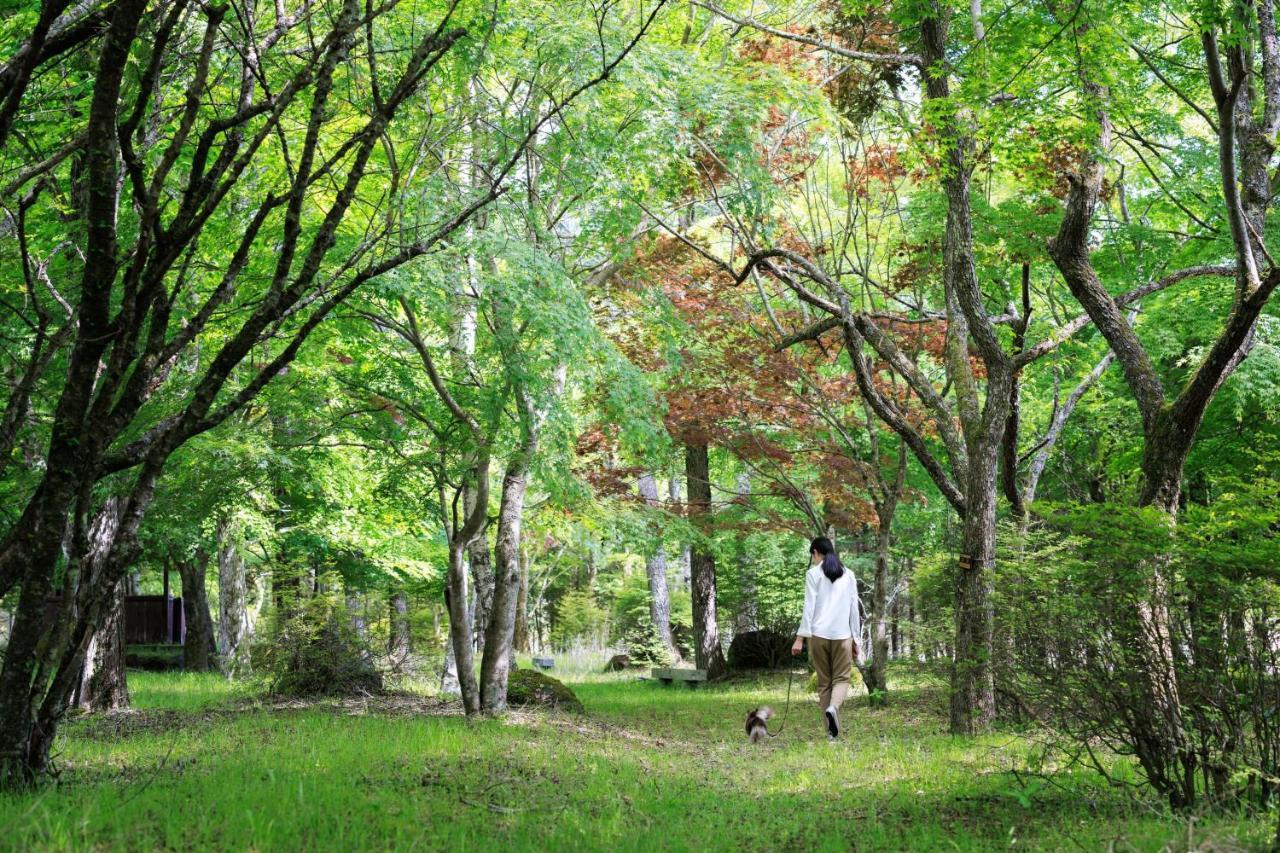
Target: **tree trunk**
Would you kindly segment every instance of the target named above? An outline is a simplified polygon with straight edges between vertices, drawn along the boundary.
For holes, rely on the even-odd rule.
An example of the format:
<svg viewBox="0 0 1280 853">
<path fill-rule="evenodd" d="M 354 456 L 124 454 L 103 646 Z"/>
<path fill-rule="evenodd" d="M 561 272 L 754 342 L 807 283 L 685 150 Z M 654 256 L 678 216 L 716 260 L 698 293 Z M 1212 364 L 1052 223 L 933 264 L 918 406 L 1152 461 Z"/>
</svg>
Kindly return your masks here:
<svg viewBox="0 0 1280 853">
<path fill-rule="evenodd" d="M 650 614 L 652 624 L 660 640 L 673 656 L 678 656 L 671 633 L 670 618 L 671 605 L 666 573 L 667 569 L 665 550 L 660 534 L 658 534 L 651 554 L 646 562 L 646 571 L 650 596 Z M 651 506 L 658 506 L 657 482 L 653 474 L 647 473 L 639 479 L 638 490 L 641 497 Z"/>
<path fill-rule="evenodd" d="M 481 708 L 488 713 L 501 713 L 506 709 L 508 680 L 513 653 L 517 605 L 520 585 L 520 542 L 529 462 L 533 448 L 526 445 L 512 462 L 504 477 L 495 547 L 497 562 L 491 617 L 486 633 L 485 649 L 481 664 Z"/>
<path fill-rule="evenodd" d="M 440 691 L 442 695 L 451 696 L 461 696 L 461 690 L 452 643 L 450 639 L 446 637 L 445 650 L 445 656 L 441 674 Z"/>
<path fill-rule="evenodd" d="M 706 670 L 709 680 L 721 677 L 726 672 L 726 662 L 719 641 L 716 607 L 715 557 L 700 543 L 692 551 L 690 567 L 696 667 Z M 705 443 L 685 443 L 686 476 L 688 485 L 690 519 L 703 525 L 708 521 L 711 499 L 708 448 Z"/>
<path fill-rule="evenodd" d="M 899 596 L 902 606 L 901 610 L 899 652 L 901 656 L 912 659 L 919 659 L 920 651 L 913 643 L 913 633 L 916 620 L 916 607 L 912 593 L 912 583 L 914 576 L 914 560 L 909 556 L 904 559 L 903 572 L 903 585 Z"/>
<path fill-rule="evenodd" d="M 412 642 L 408 610 L 408 600 L 404 591 L 396 591 L 389 600 L 389 629 L 388 652 L 393 667 L 397 669 L 403 667 L 412 651 Z"/>
<path fill-rule="evenodd" d="M 367 621 L 364 614 L 362 597 L 355 589 L 348 589 L 345 593 L 345 603 L 348 614 L 348 623 L 350 628 L 359 641 L 363 655 L 368 656 L 368 634 Z"/>
<path fill-rule="evenodd" d="M 514 648 L 516 652 L 528 654 L 531 650 L 529 623 L 529 574 L 528 555 L 527 551 L 522 551 L 520 563 L 520 578 L 516 609 L 514 633 Z"/>
<path fill-rule="evenodd" d="M 493 607 L 495 590 L 495 577 L 486 525 L 468 547 L 467 551 L 472 583 L 472 599 L 471 603 L 473 623 L 474 641 L 477 652 L 483 652 Z"/>
<path fill-rule="evenodd" d="M 734 633 L 752 631 L 758 628 L 758 614 L 757 593 L 750 555 L 744 550 L 740 555 L 738 568 L 740 580 L 740 602 L 734 617 Z M 736 493 L 739 501 L 746 507 L 750 498 L 750 472 L 743 470 L 738 475 L 736 485 Z"/>
<path fill-rule="evenodd" d="M 956 628 L 951 687 L 951 733 L 956 734 L 975 734 L 988 727 L 995 714 L 994 680 L 991 662 L 993 635 L 993 612 L 991 600 L 991 570 L 995 554 L 996 486 L 995 446 L 989 449 L 992 465 L 981 465 L 979 459 L 971 457 L 971 475 L 968 493 L 968 511 L 962 522 L 961 556 L 954 570 L 954 601 Z"/>
<path fill-rule="evenodd" d="M 0 788 L 28 785 L 47 770 L 51 749 L 61 720 L 81 680 L 82 670 L 90 641 L 108 619 L 128 565 L 132 565 L 141 551 L 136 534 L 152 497 L 158 466 L 143 466 L 127 499 L 111 498 L 89 528 L 89 548 L 86 554 L 75 554 L 62 570 L 64 600 L 68 604 L 50 627 L 46 611 L 54 565 L 42 566 L 24 579 L 13 636 L 6 651 L 5 668 L 0 683 L 0 778 Z M 13 675 L 26 672 L 32 677 L 27 684 L 14 684 Z M 33 638 L 38 647 L 25 651 L 23 638 Z M 15 645 L 23 656 L 15 658 Z"/>
<path fill-rule="evenodd" d="M 683 589 L 688 590 L 691 584 L 691 569 L 692 549 L 688 543 L 684 543 L 680 552 L 680 558 L 675 575 L 675 579 L 678 586 Z M 672 475 L 668 482 L 668 499 L 671 507 L 678 507 L 681 502 L 681 478 L 677 475 Z"/>
<path fill-rule="evenodd" d="M 86 711 L 114 710 L 129 707 L 129 696 L 126 680 L 124 618 L 124 602 L 128 586 L 127 579 L 116 583 L 98 627 L 89 637 L 81 672 L 73 693 L 71 705 Z M 82 560 L 81 578 L 90 582 L 100 573 L 110 554 L 120 524 L 122 508 L 119 499 L 112 497 L 97 515 L 88 533 L 88 552 Z M 77 607 L 83 607 L 83 597 L 77 589 Z"/>
<path fill-rule="evenodd" d="M 872 695 L 888 693 L 887 668 L 889 653 L 888 608 L 888 595 L 891 534 L 888 521 L 882 516 L 877 527 L 877 546 L 873 587 L 871 623 L 871 660 L 867 670 L 867 688 Z"/>
<path fill-rule="evenodd" d="M 32 746 L 33 726 L 36 709 L 30 684 L 38 669 L 36 657 L 38 644 L 50 628 L 46 623 L 47 601 L 51 590 L 51 573 L 40 573 L 23 583 L 7 647 L 3 672 L 6 677 L 0 689 L 0 788 L 22 787 L 33 782 L 47 764 L 47 752 Z M 14 676 L 21 676 L 22 681 L 13 686 Z"/>
<path fill-rule="evenodd" d="M 215 668 L 217 651 L 213 624 L 206 590 L 207 556 L 198 552 L 193 558 L 178 560 L 177 567 L 181 578 L 183 609 L 186 631 L 183 643 L 184 668 L 189 671 L 208 671 Z"/>
<path fill-rule="evenodd" d="M 450 637 L 458 687 L 462 696 L 465 712 L 469 715 L 476 713 L 481 709 L 474 665 L 473 631 L 468 604 L 468 575 L 464 557 L 464 551 L 467 543 L 460 542 L 455 538 L 450 544 L 446 597 L 450 618 Z M 448 673 L 446 664 L 446 685 L 448 680 Z"/>
<path fill-rule="evenodd" d="M 234 523 L 228 516 L 219 520 L 217 529 L 219 582 L 219 634 L 220 668 L 229 677 L 243 672 L 247 664 L 247 581 L 244 562 L 235 538 Z"/>
<path fill-rule="evenodd" d="M 1150 580 L 1145 600 L 1138 607 L 1139 636 L 1130 640 L 1139 651 L 1147 680 L 1146 693 L 1150 703 L 1147 713 L 1134 716 L 1138 726 L 1144 723 L 1152 729 L 1145 737 L 1139 737 L 1138 756 L 1149 776 L 1164 782 L 1159 787 L 1169 796 L 1171 806 L 1177 810 L 1195 803 L 1195 757 L 1184 728 L 1181 694 L 1176 666 L 1171 614 L 1172 567 L 1169 552 L 1163 550 L 1152 555 Z M 1187 455 L 1174 452 L 1165 457 L 1159 467 L 1144 468 L 1148 476 L 1141 505 L 1153 505 L 1166 514 L 1171 529 L 1176 524 L 1181 490 L 1181 476 Z M 1149 438 L 1144 455 L 1144 462 L 1160 453 L 1151 453 L 1152 443 Z"/>
<path fill-rule="evenodd" d="M 899 659 L 901 652 L 901 622 L 903 609 L 901 600 L 895 597 L 894 603 L 890 609 L 889 648 L 889 659 Z"/>
<path fill-rule="evenodd" d="M 469 462 L 469 478 L 462 488 L 473 495 L 473 500 L 467 500 L 467 495 L 455 493 L 454 506 L 460 496 L 467 511 L 463 519 L 452 519 L 447 513 L 443 518 L 449 545 L 449 564 L 444 594 L 449 616 L 449 629 L 452 660 L 447 655 L 441 688 L 447 691 L 452 687 L 451 678 L 456 677 L 457 689 L 461 694 L 465 713 L 470 716 L 480 711 L 480 698 L 475 668 L 474 630 L 472 616 L 473 602 L 469 592 L 466 552 L 476 538 L 482 536 L 486 526 L 491 460 L 488 444 L 482 442 L 475 455 Z M 469 421 L 473 436 L 483 439 L 473 421 Z M 442 490 L 440 506 L 449 506 Z M 449 668 L 451 661 L 457 671 L 451 675 Z"/>
<path fill-rule="evenodd" d="M 968 459 L 964 470 L 965 500 L 961 553 L 955 576 L 956 639 L 953 662 L 950 729 L 953 734 L 972 734 L 987 728 L 995 713 L 992 644 L 991 568 L 994 562 L 997 479 L 1000 449 L 1011 408 L 1016 371 L 987 312 L 976 276 L 971 199 L 971 174 L 976 157 L 972 118 L 951 99 L 949 66 L 947 62 L 950 18 L 946 11 L 936 6 L 920 25 L 922 57 L 928 70 L 924 75 L 926 98 L 939 106 L 939 124 L 949 141 L 941 181 L 948 202 L 943 247 L 943 280 L 947 303 L 948 337 L 954 330 L 959 348 L 948 375 L 954 379 Z M 986 370 L 985 400 L 979 410 L 975 376 L 969 366 L 970 346 L 977 349 Z"/>
<path fill-rule="evenodd" d="M 80 709 L 91 712 L 123 709 L 129 706 L 130 698 L 126 680 L 124 618 L 125 583 L 119 583 L 107 614 L 97 631 L 91 636 L 85 656 L 82 672 L 75 692 L 73 704 Z"/>
</svg>

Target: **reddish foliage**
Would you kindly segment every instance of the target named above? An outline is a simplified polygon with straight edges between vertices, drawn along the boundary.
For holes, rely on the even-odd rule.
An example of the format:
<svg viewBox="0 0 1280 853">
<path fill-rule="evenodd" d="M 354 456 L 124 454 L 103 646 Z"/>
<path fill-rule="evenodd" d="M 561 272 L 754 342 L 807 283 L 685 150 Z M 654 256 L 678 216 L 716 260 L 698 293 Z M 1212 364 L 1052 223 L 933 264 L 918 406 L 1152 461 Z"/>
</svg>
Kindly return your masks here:
<svg viewBox="0 0 1280 853">
<path fill-rule="evenodd" d="M 874 145 L 866 149 L 860 157 L 849 157 L 846 163 L 850 186 L 859 197 L 864 199 L 869 197 L 876 184 L 888 187 L 903 179 L 907 174 L 906 166 L 902 162 L 898 151 L 893 147 L 885 145 Z"/>
<path fill-rule="evenodd" d="M 650 241 L 625 272 L 625 278 L 643 279 L 660 288 L 687 327 L 687 345 L 679 351 L 680 368 L 668 382 L 666 425 L 677 441 L 725 446 L 753 469 L 753 481 L 769 484 L 772 494 L 796 501 L 807 497 L 838 525 L 874 522 L 874 510 L 866 498 L 867 480 L 874 472 L 849 455 L 820 414 L 824 400 L 841 409 L 856 397 L 856 381 L 848 372 L 828 370 L 841 349 L 816 342 L 777 353 L 762 330 L 769 328 L 751 288 L 736 286 L 728 274 L 677 239 L 657 238 Z M 813 465 L 829 473 L 803 497 L 788 480 L 799 465 Z M 606 433 L 596 432 L 579 443 L 584 454 L 595 452 L 609 440 Z M 793 234 L 784 241 L 799 251 L 817 254 Z M 778 319 L 791 328 L 803 325 L 802 317 L 785 315 Z M 796 521 L 778 517 L 768 523 L 794 530 Z M 616 476 L 617 468 L 593 474 L 593 482 Z M 634 341 L 619 340 L 619 345 L 631 352 Z M 848 428 L 866 428 L 855 421 Z"/>
<path fill-rule="evenodd" d="M 645 472 L 642 468 L 615 465 L 618 440 L 618 429 L 615 425 L 595 423 L 578 436 L 575 446 L 575 454 L 579 461 L 574 470 L 592 486 L 593 490 L 602 497 L 614 497 L 627 496 L 632 493 L 636 479 Z"/>
<path fill-rule="evenodd" d="M 776 37 L 765 33 L 757 33 L 743 39 L 738 46 L 738 55 L 747 61 L 775 67 L 787 73 L 801 77 L 814 86 L 819 86 L 828 74 L 826 63 L 815 49 L 798 41 Z M 786 31 L 799 35 L 816 36 L 812 28 L 789 27 Z"/>
</svg>

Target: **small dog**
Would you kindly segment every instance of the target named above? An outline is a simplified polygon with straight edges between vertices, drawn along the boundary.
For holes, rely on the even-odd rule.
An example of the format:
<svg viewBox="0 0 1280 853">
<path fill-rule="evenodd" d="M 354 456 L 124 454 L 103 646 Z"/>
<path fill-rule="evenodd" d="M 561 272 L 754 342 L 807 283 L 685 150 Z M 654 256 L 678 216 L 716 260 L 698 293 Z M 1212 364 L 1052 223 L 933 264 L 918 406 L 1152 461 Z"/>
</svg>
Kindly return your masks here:
<svg viewBox="0 0 1280 853">
<path fill-rule="evenodd" d="M 757 743 L 763 740 L 768 734 L 766 722 L 773 714 L 771 707 L 765 706 L 748 712 L 746 719 L 745 730 L 751 743 Z"/>
</svg>

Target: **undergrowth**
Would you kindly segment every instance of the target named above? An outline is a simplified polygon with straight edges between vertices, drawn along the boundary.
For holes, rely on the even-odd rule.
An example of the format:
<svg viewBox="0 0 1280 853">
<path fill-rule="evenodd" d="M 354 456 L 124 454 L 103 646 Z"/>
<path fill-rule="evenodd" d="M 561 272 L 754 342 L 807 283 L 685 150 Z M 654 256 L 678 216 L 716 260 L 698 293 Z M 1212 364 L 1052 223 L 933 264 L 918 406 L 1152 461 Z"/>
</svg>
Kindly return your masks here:
<svg viewBox="0 0 1280 853">
<path fill-rule="evenodd" d="M 853 696 L 844 708 L 845 738 L 830 744 L 797 676 L 792 707 L 783 722 L 786 675 L 740 676 L 727 684 L 691 690 L 638 680 L 633 673 L 569 682 L 586 707 L 586 716 L 520 709 L 501 719 L 464 720 L 456 703 L 422 696 L 279 702 L 213 676 L 129 673 L 137 711 L 71 721 L 58 745 L 58 782 L 27 794 L 0 796 L 0 846 L 4 849 L 611 849 L 1004 849 L 1264 849 L 1272 834 L 1268 818 L 1214 814 L 1192 819 L 1170 815 L 1153 798 L 1105 785 L 1093 772 L 1046 763 L 1028 733 L 1004 732 L 967 740 L 946 734 L 942 687 L 924 677 L 899 671 L 887 707 L 868 708 L 866 695 Z M 741 726 L 746 710 L 769 703 L 779 714 L 770 724 L 782 735 L 756 747 L 747 743 Z"/>
</svg>

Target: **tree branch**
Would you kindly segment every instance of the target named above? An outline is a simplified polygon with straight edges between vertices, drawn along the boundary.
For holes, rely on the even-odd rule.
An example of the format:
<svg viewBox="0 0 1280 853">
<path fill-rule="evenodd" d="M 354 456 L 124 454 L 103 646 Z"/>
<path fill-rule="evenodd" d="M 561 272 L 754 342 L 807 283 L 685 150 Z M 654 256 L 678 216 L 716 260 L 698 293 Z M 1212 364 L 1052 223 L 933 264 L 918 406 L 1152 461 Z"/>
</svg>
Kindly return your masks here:
<svg viewBox="0 0 1280 853">
<path fill-rule="evenodd" d="M 923 67 L 923 59 L 919 54 L 911 53 L 876 52 L 853 50 L 812 37 L 769 26 L 751 18 L 733 15 L 725 11 L 716 5 L 699 0 L 691 0 L 691 5 L 702 8 L 740 27 L 746 27 L 778 37 L 804 44 L 849 59 L 883 65 Z"/>
</svg>

